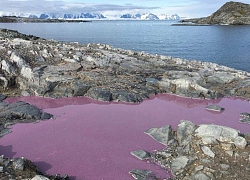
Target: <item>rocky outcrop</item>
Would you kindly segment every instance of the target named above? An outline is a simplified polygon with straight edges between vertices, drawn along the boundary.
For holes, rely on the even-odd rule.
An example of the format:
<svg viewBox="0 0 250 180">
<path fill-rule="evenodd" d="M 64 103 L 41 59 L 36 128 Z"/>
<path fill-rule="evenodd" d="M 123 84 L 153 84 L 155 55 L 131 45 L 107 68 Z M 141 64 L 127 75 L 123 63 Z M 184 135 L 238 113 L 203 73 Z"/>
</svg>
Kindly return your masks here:
<svg viewBox="0 0 250 180">
<path fill-rule="evenodd" d="M 203 124 L 196 126 L 191 121 L 182 120 L 179 124 L 176 131 L 168 131 L 165 138 L 162 134 L 161 138 L 156 139 L 160 144 L 163 140 L 167 140 L 168 146 L 161 150 L 150 153 L 142 150 L 134 151 L 130 153 L 141 160 L 146 160 L 149 162 L 155 163 L 167 169 L 170 169 L 173 175 L 173 179 L 180 180 L 191 180 L 195 179 L 200 180 L 209 180 L 214 179 L 218 180 L 227 179 L 250 179 L 250 138 L 249 134 L 242 134 L 238 131 L 232 128 L 213 124 Z M 143 179 L 157 179 L 157 174 L 149 170 L 133 170 L 130 172 L 136 180 L 137 176 Z M 166 126 L 157 129 L 167 129 L 171 129 L 171 126 Z"/>
<path fill-rule="evenodd" d="M 225 4 L 218 10 L 210 16 L 209 17 L 193 19 L 187 19 L 179 21 L 181 22 L 190 22 L 198 24 L 219 24 L 238 25 L 249 25 L 250 23 L 250 6 L 249 4 L 245 4 L 243 3 L 230 1 Z"/>
<path fill-rule="evenodd" d="M 7 158 L 2 155 L 1 157 L 0 155 L 0 178 L 1 180 L 20 179 L 42 180 L 67 180 L 70 178 L 66 175 L 62 176 L 58 175 L 53 176 L 42 173 L 32 162 L 24 158 Z"/>
<path fill-rule="evenodd" d="M 2 93 L 11 96 L 30 95 L 43 96 L 55 98 L 62 97 L 85 96 L 104 101 L 111 101 L 140 102 L 151 95 L 159 93 L 170 93 L 195 98 L 217 98 L 225 96 L 240 96 L 250 98 L 250 78 L 249 73 L 208 62 L 192 61 L 167 56 L 151 55 L 144 52 L 137 52 L 114 48 L 108 45 L 98 44 L 93 44 L 83 45 L 76 43 L 64 43 L 53 41 L 48 41 L 34 36 L 21 34 L 16 31 L 1 29 L 0 34 L 0 81 Z"/>
</svg>

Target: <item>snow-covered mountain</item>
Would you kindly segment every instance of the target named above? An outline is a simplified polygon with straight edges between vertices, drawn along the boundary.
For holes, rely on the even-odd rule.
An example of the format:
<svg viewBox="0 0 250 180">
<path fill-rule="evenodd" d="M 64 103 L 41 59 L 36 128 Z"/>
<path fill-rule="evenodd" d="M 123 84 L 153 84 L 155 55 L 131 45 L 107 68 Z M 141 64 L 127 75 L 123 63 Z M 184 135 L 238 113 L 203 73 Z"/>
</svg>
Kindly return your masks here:
<svg viewBox="0 0 250 180">
<path fill-rule="evenodd" d="M 105 18 L 104 15 L 103 15 L 99 13 L 73 13 L 75 14 L 67 13 L 46 13 L 38 14 L 20 13 L 1 13 L 0 11 L 0 16 L 9 16 L 26 17 L 33 18 L 50 19 L 84 19 L 82 18 L 91 19 L 103 19 Z"/>
<path fill-rule="evenodd" d="M 110 20 L 108 19 L 114 20 L 114 19 L 118 20 L 121 19 L 140 20 L 180 20 L 180 18 L 177 14 L 171 15 L 162 14 L 160 15 L 156 15 L 151 13 L 143 14 L 127 14 L 116 16 L 118 15 L 109 16 L 105 17 L 103 14 L 99 13 L 54 13 L 52 12 L 39 14 L 23 13 L 14 13 L 12 12 L 8 13 L 4 12 L 0 12 L 0 17 L 3 16 L 7 16 L 26 17 L 32 18 L 51 19 L 103 19 Z"/>
<path fill-rule="evenodd" d="M 134 15 L 130 14 L 125 14 L 120 17 L 120 18 L 127 19 L 131 19 L 146 20 L 180 20 L 180 16 L 176 15 L 178 14 L 170 15 L 163 14 L 159 15 L 157 15 L 150 13 L 146 13 L 148 14 L 141 14 L 143 15 L 139 14 Z"/>
</svg>

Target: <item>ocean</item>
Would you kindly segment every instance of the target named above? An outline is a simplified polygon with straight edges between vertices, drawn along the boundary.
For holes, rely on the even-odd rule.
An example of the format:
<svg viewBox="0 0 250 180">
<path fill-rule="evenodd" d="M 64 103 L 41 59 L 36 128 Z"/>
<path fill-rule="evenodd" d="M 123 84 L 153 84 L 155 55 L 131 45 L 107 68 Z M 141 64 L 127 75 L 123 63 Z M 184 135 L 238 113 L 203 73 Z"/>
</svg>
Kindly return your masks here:
<svg viewBox="0 0 250 180">
<path fill-rule="evenodd" d="M 172 26 L 170 25 L 177 22 L 172 21 L 95 21 L 87 23 L 6 23 L 0 23 L 0 28 L 6 28 L 16 30 L 22 33 L 35 35 L 43 38 L 66 42 L 77 42 L 85 44 L 90 43 L 99 43 L 112 45 L 116 48 L 130 49 L 136 51 L 143 51 L 152 54 L 167 55 L 192 60 L 207 61 L 250 72 L 250 26 L 221 26 L 217 25 L 211 26 Z"/>
</svg>

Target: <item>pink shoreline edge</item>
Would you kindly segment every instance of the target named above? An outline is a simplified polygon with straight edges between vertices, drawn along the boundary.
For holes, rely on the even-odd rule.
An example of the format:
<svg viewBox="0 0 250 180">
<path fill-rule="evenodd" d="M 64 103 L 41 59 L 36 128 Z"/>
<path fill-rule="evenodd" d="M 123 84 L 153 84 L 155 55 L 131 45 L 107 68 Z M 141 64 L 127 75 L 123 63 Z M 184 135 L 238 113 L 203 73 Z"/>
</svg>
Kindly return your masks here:
<svg viewBox="0 0 250 180">
<path fill-rule="evenodd" d="M 30 103 L 45 111 L 54 115 L 56 119 L 41 122 L 37 124 L 17 124 L 12 127 L 12 133 L 7 135 L 0 139 L 0 146 L 6 156 L 13 157 L 18 157 L 23 156 L 35 162 L 42 171 L 53 174 L 68 174 L 74 179 L 85 180 L 110 179 L 132 179 L 128 172 L 133 169 L 147 169 L 156 171 L 159 177 L 169 177 L 171 174 L 155 165 L 138 160 L 129 153 L 134 150 L 143 149 L 150 152 L 156 149 L 161 149 L 165 147 L 158 143 L 142 132 L 152 127 L 159 127 L 170 124 L 175 130 L 180 120 L 184 119 L 193 121 L 196 124 L 207 124 L 211 123 L 228 126 L 239 130 L 243 133 L 250 132 L 250 124 L 239 124 L 239 113 L 250 111 L 250 106 L 249 102 L 241 98 L 227 98 L 212 100 L 205 100 L 185 98 L 166 94 L 153 97 L 140 104 L 121 103 L 113 102 L 100 102 L 84 97 L 53 99 L 38 97 L 32 97 L 10 98 L 5 101 L 11 103 L 20 100 Z M 221 113 L 212 113 L 204 109 L 209 104 L 216 104 L 226 109 Z"/>
</svg>

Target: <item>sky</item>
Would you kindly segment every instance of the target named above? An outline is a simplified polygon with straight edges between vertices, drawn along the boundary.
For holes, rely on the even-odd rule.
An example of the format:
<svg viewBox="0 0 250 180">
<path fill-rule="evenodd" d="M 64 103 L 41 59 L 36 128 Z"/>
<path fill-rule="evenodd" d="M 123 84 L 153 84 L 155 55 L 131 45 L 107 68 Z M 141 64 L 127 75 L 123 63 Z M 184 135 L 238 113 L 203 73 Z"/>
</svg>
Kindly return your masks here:
<svg viewBox="0 0 250 180">
<path fill-rule="evenodd" d="M 151 12 L 157 15 L 162 14 L 177 14 L 182 17 L 190 18 L 195 17 L 204 17 L 210 15 L 218 9 L 224 4 L 230 0 L 223 0 L 130 0 L 126 1 L 122 0 L 114 0 L 110 1 L 98 0 L 0 0 L 0 12 L 6 12 L 29 13 L 36 14 L 49 12 L 62 13 L 79 13 L 86 12 L 97 13 L 101 13 L 106 16 L 119 15 L 129 13 L 133 14 L 140 13 L 147 13 Z M 241 2 L 245 3 L 250 4 L 250 0 L 242 0 Z"/>
</svg>

